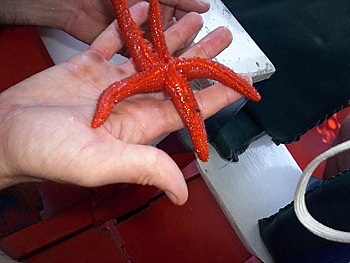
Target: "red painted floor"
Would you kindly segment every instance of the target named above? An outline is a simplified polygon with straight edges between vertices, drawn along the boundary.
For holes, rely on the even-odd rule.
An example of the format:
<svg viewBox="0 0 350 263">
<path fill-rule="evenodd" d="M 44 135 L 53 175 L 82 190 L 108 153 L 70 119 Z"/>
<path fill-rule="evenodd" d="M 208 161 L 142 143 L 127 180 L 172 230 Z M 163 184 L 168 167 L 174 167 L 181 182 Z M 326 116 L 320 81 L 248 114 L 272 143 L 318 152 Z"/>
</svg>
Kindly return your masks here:
<svg viewBox="0 0 350 263">
<path fill-rule="evenodd" d="M 304 169 L 307 165 L 310 162 L 317 156 L 331 147 L 338 132 L 342 122 L 346 116 L 350 115 L 350 107 L 347 107 L 335 114 L 329 119 L 320 125 L 312 129 L 302 136 L 300 140 L 296 142 L 286 145 L 288 149 L 291 153 L 297 162 L 301 169 Z M 318 177 L 322 179 L 325 166 L 325 162 L 323 162 L 315 171 L 314 175 Z"/>
</svg>

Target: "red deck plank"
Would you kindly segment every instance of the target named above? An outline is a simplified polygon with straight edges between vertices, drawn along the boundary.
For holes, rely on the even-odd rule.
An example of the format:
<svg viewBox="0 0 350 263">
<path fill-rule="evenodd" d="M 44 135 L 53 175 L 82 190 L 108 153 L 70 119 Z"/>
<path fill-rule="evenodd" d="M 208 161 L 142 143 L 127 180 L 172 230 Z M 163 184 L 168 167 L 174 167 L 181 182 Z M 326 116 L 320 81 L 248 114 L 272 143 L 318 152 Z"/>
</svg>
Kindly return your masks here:
<svg viewBox="0 0 350 263">
<path fill-rule="evenodd" d="M 96 262 L 110 263 L 127 262 L 124 256 L 116 245 L 114 240 L 110 234 L 105 228 L 95 227 L 87 230 L 65 241 L 43 251 L 27 259 L 26 262 L 31 263 L 63 263 L 87 262 L 91 263 Z"/>
<path fill-rule="evenodd" d="M 132 262 L 242 262 L 252 256 L 244 247 L 204 182 L 200 177 L 188 183 L 189 189 L 189 200 L 183 207 L 177 207 L 171 204 L 165 197 L 153 203 L 145 210 L 126 221 L 119 223 L 117 227 L 125 243 L 125 248 L 130 256 Z"/>
<path fill-rule="evenodd" d="M 2 26 L 0 29 L 0 66 L 1 70 L 0 87 L 0 92 L 21 81 L 53 65 L 54 64 L 43 43 L 35 27 L 25 26 Z"/>
</svg>

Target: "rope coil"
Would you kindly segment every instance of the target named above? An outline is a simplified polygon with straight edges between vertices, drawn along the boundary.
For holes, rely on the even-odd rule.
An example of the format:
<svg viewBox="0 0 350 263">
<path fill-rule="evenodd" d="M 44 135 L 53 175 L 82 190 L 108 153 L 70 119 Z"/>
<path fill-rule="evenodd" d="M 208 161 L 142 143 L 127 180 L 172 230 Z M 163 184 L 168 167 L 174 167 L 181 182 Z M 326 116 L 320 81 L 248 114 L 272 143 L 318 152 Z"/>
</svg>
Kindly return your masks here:
<svg viewBox="0 0 350 263">
<path fill-rule="evenodd" d="M 346 243 L 350 243 L 350 232 L 347 232 L 334 229 L 324 225 L 319 222 L 312 217 L 307 208 L 305 200 L 305 194 L 307 187 L 308 182 L 317 166 L 321 163 L 327 159 L 336 155 L 340 153 L 350 149 L 350 140 L 349 140 L 331 148 L 318 156 L 306 167 L 299 181 L 298 185 L 296 189 L 294 200 L 294 209 L 297 217 L 300 222 L 309 230 L 316 235 L 322 238 L 332 241 Z"/>
</svg>

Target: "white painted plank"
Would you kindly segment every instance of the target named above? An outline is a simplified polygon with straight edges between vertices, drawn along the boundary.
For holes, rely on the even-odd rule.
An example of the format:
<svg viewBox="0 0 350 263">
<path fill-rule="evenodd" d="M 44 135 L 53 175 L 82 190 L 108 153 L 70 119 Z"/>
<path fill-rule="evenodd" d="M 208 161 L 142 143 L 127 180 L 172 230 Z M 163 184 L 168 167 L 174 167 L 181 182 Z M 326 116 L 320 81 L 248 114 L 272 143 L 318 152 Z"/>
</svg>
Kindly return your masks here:
<svg viewBox="0 0 350 263">
<path fill-rule="evenodd" d="M 198 41 L 210 32 L 220 26 L 224 26 L 228 28 L 233 35 L 233 41 L 230 46 L 215 58 L 219 62 L 233 69 L 238 73 L 246 73 L 250 75 L 255 83 L 256 82 L 267 79 L 275 72 L 275 68 L 271 62 L 261 50 L 228 9 L 220 0 L 209 0 L 210 4 L 210 10 L 202 15 L 204 20 L 204 24 L 195 41 Z"/>
<path fill-rule="evenodd" d="M 301 174 L 301 170 L 284 145 L 276 146 L 267 135 L 251 144 L 245 152 L 239 156 L 239 162 L 235 163 L 231 163 L 224 160 L 218 155 L 212 146 L 210 150 L 210 158 L 209 162 L 205 163 L 199 161 L 198 165 L 204 179 L 235 230 L 248 250 L 253 254 L 265 262 L 272 262 L 271 258 L 262 241 L 259 233 L 258 224 L 259 219 L 270 216 L 289 203 L 293 200 L 295 189 Z"/>
</svg>

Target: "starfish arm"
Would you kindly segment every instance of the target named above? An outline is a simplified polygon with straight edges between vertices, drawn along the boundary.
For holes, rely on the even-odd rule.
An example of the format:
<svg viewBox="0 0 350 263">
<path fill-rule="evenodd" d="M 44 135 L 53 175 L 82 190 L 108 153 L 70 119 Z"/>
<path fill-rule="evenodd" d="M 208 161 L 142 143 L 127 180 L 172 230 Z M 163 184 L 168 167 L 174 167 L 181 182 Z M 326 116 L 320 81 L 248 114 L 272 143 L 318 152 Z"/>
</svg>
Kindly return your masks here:
<svg viewBox="0 0 350 263">
<path fill-rule="evenodd" d="M 206 162 L 209 158 L 209 154 L 206 131 L 204 123 L 203 118 L 199 109 L 198 104 L 187 80 L 182 77 L 180 73 L 176 71 L 174 67 L 170 67 L 173 65 L 169 65 L 167 77 L 165 83 L 165 88 L 167 92 L 171 98 L 180 116 L 190 135 L 195 151 L 197 155 L 201 161 Z"/>
<path fill-rule="evenodd" d="M 91 127 L 96 128 L 102 125 L 108 118 L 115 104 L 128 97 L 138 93 L 154 92 L 161 91 L 165 89 L 171 98 L 174 105 L 189 133 L 196 153 L 199 159 L 205 162 L 209 159 L 209 150 L 204 122 L 197 102 L 188 81 L 197 78 L 209 78 L 220 82 L 224 85 L 229 87 L 251 100 L 256 101 L 260 101 L 260 95 L 251 85 L 241 78 L 232 70 L 217 62 L 208 59 L 196 57 L 192 58 L 176 58 L 172 57 L 168 50 L 163 32 L 161 23 L 160 8 L 158 0 L 150 0 L 149 20 L 151 44 L 143 36 L 143 32 L 139 30 L 131 15 L 127 5 L 126 0 L 111 0 L 113 6 L 115 11 L 120 31 L 126 43 L 128 49 L 135 63 L 136 69 L 140 72 L 133 76 L 116 82 L 112 84 L 100 95 L 92 122 Z"/>
<path fill-rule="evenodd" d="M 155 92 L 163 90 L 164 82 L 164 70 L 155 70 L 151 71 L 144 71 L 136 74 L 128 78 L 113 83 L 106 89 L 102 92 L 98 100 L 95 111 L 93 119 L 91 123 L 91 128 L 98 128 L 106 121 L 110 114 L 115 104 L 121 101 L 126 98 L 139 93 L 144 93 Z"/>
<path fill-rule="evenodd" d="M 163 33 L 163 29 L 161 23 L 161 19 L 160 6 L 158 0 L 150 0 L 149 15 L 150 40 L 151 40 L 153 51 L 158 54 L 158 56 L 162 61 L 166 63 L 169 61 L 170 55 L 166 44 L 165 37 Z"/>
<path fill-rule="evenodd" d="M 132 18 L 127 4 L 125 0 L 111 0 L 111 2 L 115 12 L 119 28 L 130 54 L 134 61 L 137 70 L 140 71 L 147 70 L 156 63 L 158 63 L 159 59 L 152 51 L 149 44 L 148 40 L 143 38 L 143 31 L 139 30 L 136 24 Z"/>
<path fill-rule="evenodd" d="M 208 59 L 196 57 L 194 58 L 185 58 L 176 60 L 176 69 L 180 71 L 189 81 L 196 78 L 207 78 L 215 80 L 233 89 L 244 96 L 253 101 L 259 101 L 261 97 L 257 90 L 253 87 L 247 82 L 236 74 L 233 70 L 217 62 Z"/>
</svg>

